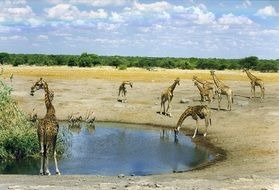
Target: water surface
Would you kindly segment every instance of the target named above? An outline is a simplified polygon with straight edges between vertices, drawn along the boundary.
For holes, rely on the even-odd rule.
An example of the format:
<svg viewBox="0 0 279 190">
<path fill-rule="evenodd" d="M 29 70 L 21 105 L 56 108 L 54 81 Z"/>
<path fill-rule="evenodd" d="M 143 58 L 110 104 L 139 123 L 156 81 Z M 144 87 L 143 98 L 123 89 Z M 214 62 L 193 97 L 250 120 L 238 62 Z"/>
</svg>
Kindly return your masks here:
<svg viewBox="0 0 279 190">
<path fill-rule="evenodd" d="M 71 175 L 75 174 L 90 175 L 105 175 L 109 176 L 122 174 L 127 175 L 144 175 L 168 173 L 190 170 L 212 159 L 210 152 L 205 148 L 194 144 L 189 137 L 179 134 L 178 139 L 178 143 L 174 143 L 173 138 L 173 134 L 166 129 L 164 137 L 161 129 L 153 128 L 149 126 L 129 124 L 111 123 L 97 123 L 95 129 L 91 127 L 85 127 L 84 123 L 80 128 L 69 129 L 70 134 L 71 133 L 69 150 L 62 157 L 58 162 L 61 173 Z M 0 173 L 5 174 L 38 174 L 40 167 L 40 159 L 29 159 L 27 160 L 7 162 L 0 165 Z M 60 126 L 61 129 L 68 129 L 67 123 L 61 121 Z M 55 173 L 54 168 L 54 164 L 51 160 L 50 167 L 51 173 Z"/>
</svg>

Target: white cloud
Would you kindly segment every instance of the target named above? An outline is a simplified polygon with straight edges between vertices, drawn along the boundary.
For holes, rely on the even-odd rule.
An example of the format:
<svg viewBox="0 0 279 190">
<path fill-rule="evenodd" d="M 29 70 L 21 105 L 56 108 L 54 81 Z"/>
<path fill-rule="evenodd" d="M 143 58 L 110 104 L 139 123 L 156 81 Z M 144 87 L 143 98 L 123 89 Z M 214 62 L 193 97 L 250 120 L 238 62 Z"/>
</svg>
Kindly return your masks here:
<svg viewBox="0 0 279 190">
<path fill-rule="evenodd" d="M 236 8 L 247 8 L 251 6 L 252 4 L 253 3 L 249 0 L 244 0 L 241 5 L 237 5 Z"/>
<path fill-rule="evenodd" d="M 123 6 L 129 3 L 131 3 L 135 0 L 48 0 L 49 3 L 54 4 L 68 3 L 74 5 L 85 5 L 97 7 L 117 6 Z"/>
<path fill-rule="evenodd" d="M 30 6 L 26 6 L 22 7 L 5 7 L 0 9 L 0 20 L 5 21 L 10 20 L 15 21 L 17 22 L 22 21 L 28 18 L 30 18 L 34 16 L 34 14 Z"/>
<path fill-rule="evenodd" d="M 17 35 L 12 35 L 14 36 L 0 36 L 0 40 L 3 41 L 13 40 L 16 41 L 24 41 L 28 40 L 26 37 Z"/>
<path fill-rule="evenodd" d="M 36 39 L 41 40 L 48 40 L 50 38 L 46 35 L 40 35 L 36 37 L 38 38 Z"/>
<path fill-rule="evenodd" d="M 254 22 L 247 17 L 245 16 L 236 16 L 231 13 L 228 14 L 224 15 L 218 19 L 218 23 L 222 25 L 236 25 L 251 24 Z"/>
<path fill-rule="evenodd" d="M 270 6 L 267 6 L 263 8 L 258 10 L 256 14 L 263 17 L 272 16 L 278 16 L 279 14 L 273 6 L 269 5 Z"/>
<path fill-rule="evenodd" d="M 4 33 L 15 32 L 19 32 L 22 30 L 20 28 L 16 27 L 12 27 L 0 25 L 0 33 Z"/>
<path fill-rule="evenodd" d="M 46 9 L 47 17 L 54 19 L 69 21 L 72 21 L 78 19 L 88 20 L 91 19 L 100 19 L 107 18 L 108 14 L 107 13 L 104 9 L 99 9 L 96 11 L 80 11 L 77 7 L 70 4 L 59 4 L 49 9 Z"/>
<path fill-rule="evenodd" d="M 250 0 L 245 0 L 242 5 L 244 5 L 242 6 L 246 8 L 251 6 L 252 4 Z"/>
<path fill-rule="evenodd" d="M 129 2 L 132 2 L 132 0 L 72 0 L 69 2 L 76 4 L 87 4 L 87 5 L 103 7 L 106 6 L 120 6 L 124 5 Z"/>
<path fill-rule="evenodd" d="M 97 29 L 100 30 L 111 31 L 116 30 L 119 26 L 117 24 L 103 23 L 101 22 L 97 24 Z"/>
<path fill-rule="evenodd" d="M 165 11 L 171 8 L 172 6 L 171 4 L 165 1 L 158 2 L 146 4 L 137 2 L 136 0 L 134 3 L 134 9 L 142 12 L 160 12 Z"/>
<path fill-rule="evenodd" d="M 110 20 L 113 22 L 124 22 L 123 16 L 122 16 L 119 14 L 115 12 L 112 12 L 111 15 Z"/>
</svg>

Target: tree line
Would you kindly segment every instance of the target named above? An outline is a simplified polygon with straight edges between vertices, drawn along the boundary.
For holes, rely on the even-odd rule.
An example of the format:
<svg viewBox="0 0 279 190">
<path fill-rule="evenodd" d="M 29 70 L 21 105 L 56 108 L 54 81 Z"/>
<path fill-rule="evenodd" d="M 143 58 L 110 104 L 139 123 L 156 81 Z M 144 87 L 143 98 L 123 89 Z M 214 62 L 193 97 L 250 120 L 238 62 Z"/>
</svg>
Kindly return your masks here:
<svg viewBox="0 0 279 190">
<path fill-rule="evenodd" d="M 0 53 L 0 64 L 12 64 L 13 66 L 24 65 L 35 65 L 42 66 L 63 65 L 84 67 L 105 66 L 113 66 L 121 70 L 123 70 L 129 67 L 134 67 L 147 68 L 158 67 L 172 69 L 172 68 L 187 69 L 208 69 L 221 70 L 228 69 L 235 70 L 245 68 L 256 70 L 264 72 L 277 72 L 279 68 L 279 59 L 273 60 L 260 59 L 255 56 L 246 57 L 241 59 L 232 59 L 210 58 L 193 58 L 195 57 L 187 58 L 159 57 L 117 56 L 100 56 L 95 54 L 83 53 L 80 55 L 57 55 L 35 54 L 11 54 L 3 52 L 4 53 Z"/>
</svg>

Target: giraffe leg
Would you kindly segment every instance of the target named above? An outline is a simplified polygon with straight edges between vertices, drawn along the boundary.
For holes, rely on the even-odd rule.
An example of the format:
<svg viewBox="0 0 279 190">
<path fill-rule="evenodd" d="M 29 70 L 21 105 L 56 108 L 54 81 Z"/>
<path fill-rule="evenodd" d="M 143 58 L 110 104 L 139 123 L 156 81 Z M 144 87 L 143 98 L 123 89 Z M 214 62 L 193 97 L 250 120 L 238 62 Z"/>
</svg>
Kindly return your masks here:
<svg viewBox="0 0 279 190">
<path fill-rule="evenodd" d="M 207 135 L 207 130 L 209 123 L 207 115 L 205 118 L 205 123 L 206 129 L 204 135 L 205 138 Z"/>
<path fill-rule="evenodd" d="M 171 106 L 171 100 L 168 100 L 168 104 L 166 112 L 166 115 L 169 115 L 171 118 L 171 112 L 170 114 L 169 110 Z"/>
<path fill-rule="evenodd" d="M 49 148 L 47 145 L 45 156 L 45 175 L 51 175 L 50 171 L 49 170 L 49 165 L 48 167 L 49 163 L 49 156 L 48 155 L 49 151 L 48 153 Z"/>
<path fill-rule="evenodd" d="M 58 168 L 57 160 L 56 156 L 57 154 L 55 149 L 54 154 L 54 159 L 56 171 L 56 175 L 61 175 L 61 174 Z"/>
<path fill-rule="evenodd" d="M 256 97 L 255 90 L 255 85 L 253 85 L 253 89 L 254 99 Z"/>
<path fill-rule="evenodd" d="M 228 95 L 226 95 L 228 103 L 227 106 L 227 110 L 230 110 L 230 96 Z"/>
<path fill-rule="evenodd" d="M 251 90 L 250 99 L 252 99 L 253 90 L 253 86 L 251 81 Z"/>
<path fill-rule="evenodd" d="M 218 112 L 220 109 L 221 98 L 221 94 L 218 94 Z"/>
<path fill-rule="evenodd" d="M 197 137 L 196 136 L 196 132 L 197 134 L 199 123 L 197 118 L 196 122 L 196 126 L 194 134 L 192 137 L 193 138 Z"/>
<path fill-rule="evenodd" d="M 44 153 L 43 146 L 43 142 L 41 142 L 40 145 L 41 150 L 40 153 L 41 157 L 40 170 L 40 175 L 43 175 L 44 173 L 44 168 L 43 170 L 44 166 Z"/>
</svg>

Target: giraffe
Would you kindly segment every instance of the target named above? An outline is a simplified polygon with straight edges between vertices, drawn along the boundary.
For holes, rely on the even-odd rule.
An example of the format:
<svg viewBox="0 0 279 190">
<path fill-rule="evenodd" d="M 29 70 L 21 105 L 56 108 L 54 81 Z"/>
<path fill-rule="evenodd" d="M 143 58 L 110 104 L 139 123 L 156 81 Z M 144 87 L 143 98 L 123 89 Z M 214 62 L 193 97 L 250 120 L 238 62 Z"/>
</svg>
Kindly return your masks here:
<svg viewBox="0 0 279 190">
<path fill-rule="evenodd" d="M 233 97 L 233 93 L 232 89 L 228 86 L 226 85 L 216 77 L 215 72 L 216 71 L 211 70 L 210 72 L 217 89 L 218 101 L 218 111 L 220 110 L 220 106 L 221 100 L 222 99 L 221 95 L 226 95 L 228 103 L 227 110 L 231 111 L 233 101 L 234 101 Z"/>
<path fill-rule="evenodd" d="M 202 102 L 206 101 L 206 99 L 207 97 L 207 100 L 210 104 L 212 102 L 212 98 L 213 96 L 212 91 L 211 91 L 207 88 L 204 87 L 200 85 L 199 84 L 196 80 L 194 83 L 194 85 L 196 85 L 200 93 L 201 98 L 201 102 Z"/>
<path fill-rule="evenodd" d="M 122 100 L 120 101 L 124 102 L 122 101 L 126 102 L 126 96 L 127 90 L 126 85 L 128 85 L 132 88 L 133 87 L 133 83 L 130 81 L 123 81 L 119 87 L 118 98 L 118 100 Z M 120 99 L 120 95 L 123 96 L 121 97 L 125 99 L 124 100 L 122 99 L 123 100 Z"/>
<path fill-rule="evenodd" d="M 195 75 L 194 74 L 192 81 L 195 82 L 195 81 L 203 85 L 203 87 L 208 89 L 208 90 L 212 91 L 213 96 L 214 94 L 213 98 L 215 98 L 215 94 L 217 94 L 217 92 L 214 85 L 214 82 L 213 82 L 206 80 L 202 80 Z"/>
<path fill-rule="evenodd" d="M 81 117 L 80 112 L 76 112 L 78 113 L 72 113 L 72 114 L 68 116 L 68 121 L 70 126 L 72 127 L 76 127 L 80 126 L 80 124 L 82 120 L 82 115 Z"/>
<path fill-rule="evenodd" d="M 178 84 L 179 86 L 180 84 L 180 78 L 176 78 L 174 81 L 174 82 L 171 86 L 164 90 L 161 94 L 161 103 L 160 114 L 162 114 L 162 106 L 164 111 L 163 113 L 166 115 L 172 116 L 171 115 L 171 113 L 168 113 L 168 111 L 171 105 L 170 105 L 173 98 L 173 94 L 174 90 Z M 166 110 L 165 108 L 165 103 L 168 102 L 168 105 Z"/>
<path fill-rule="evenodd" d="M 255 97 L 255 87 L 258 86 L 260 87 L 261 91 L 261 99 L 264 99 L 264 95 L 265 91 L 264 84 L 263 80 L 262 80 L 258 78 L 252 74 L 251 73 L 248 69 L 244 69 L 243 72 L 246 72 L 247 75 L 251 81 L 250 82 L 251 86 L 251 90 L 250 99 L 252 98 L 252 94 L 254 94 L 254 99 Z"/>
<path fill-rule="evenodd" d="M 43 89 L 45 92 L 45 101 L 46 109 L 47 109 L 45 117 L 39 121 L 37 130 L 40 147 L 41 151 L 40 150 L 41 156 L 41 163 L 40 174 L 43 175 L 51 175 L 51 174 L 48 168 L 48 154 L 51 147 L 54 159 L 56 171 L 56 175 L 60 175 L 60 172 L 58 168 L 57 160 L 56 155 L 56 146 L 57 136 L 59 129 L 59 127 L 58 122 L 55 115 L 55 109 L 53 105 L 52 106 L 52 101 L 54 96 L 53 92 L 49 90 L 47 82 L 45 82 L 41 77 L 31 88 L 31 90 L 30 95 L 33 96 L 36 91 Z"/>
<path fill-rule="evenodd" d="M 195 106 L 190 106 L 183 112 L 178 121 L 175 130 L 174 128 L 175 136 L 175 140 L 177 140 L 177 134 L 179 131 L 184 121 L 188 116 L 192 116 L 193 119 L 196 120 L 196 127 L 193 135 L 192 138 L 195 138 L 198 130 L 199 124 L 199 119 L 205 119 L 205 122 L 206 130 L 204 134 L 204 137 L 206 137 L 207 133 L 207 129 L 210 124 L 211 126 L 211 113 L 210 108 L 209 108 L 205 105 L 197 105 Z"/>
</svg>

